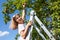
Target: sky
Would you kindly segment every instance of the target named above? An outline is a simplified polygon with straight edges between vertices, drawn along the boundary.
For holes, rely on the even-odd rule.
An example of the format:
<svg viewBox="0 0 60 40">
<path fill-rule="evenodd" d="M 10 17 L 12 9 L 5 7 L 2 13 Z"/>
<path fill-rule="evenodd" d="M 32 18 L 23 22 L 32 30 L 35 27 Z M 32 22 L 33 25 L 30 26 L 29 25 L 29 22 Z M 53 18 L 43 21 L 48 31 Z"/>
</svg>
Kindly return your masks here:
<svg viewBox="0 0 60 40">
<path fill-rule="evenodd" d="M 14 39 L 16 35 L 18 32 L 18 30 L 13 30 L 9 29 L 10 22 L 9 22 L 6 24 L 4 23 L 3 18 L 2 9 L 3 11 L 2 3 L 6 2 L 6 0 L 0 0 L 0 40 L 16 40 Z M 19 11 L 14 12 L 17 13 Z M 12 18 L 13 13 L 11 16 Z"/>
<path fill-rule="evenodd" d="M 0 0 L 0 40 L 14 40 L 16 33 L 17 35 L 17 30 L 13 30 L 9 29 L 9 26 L 10 22 L 7 23 L 9 24 L 5 24 L 3 20 L 3 16 L 2 11 L 3 10 L 2 3 L 6 2 L 6 0 Z"/>
</svg>

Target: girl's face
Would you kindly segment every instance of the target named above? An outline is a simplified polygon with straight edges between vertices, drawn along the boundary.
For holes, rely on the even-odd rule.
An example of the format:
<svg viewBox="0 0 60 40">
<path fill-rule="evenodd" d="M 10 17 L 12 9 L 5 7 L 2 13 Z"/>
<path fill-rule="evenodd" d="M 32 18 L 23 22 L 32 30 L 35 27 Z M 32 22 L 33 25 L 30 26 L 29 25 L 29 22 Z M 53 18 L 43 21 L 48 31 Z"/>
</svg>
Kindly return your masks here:
<svg viewBox="0 0 60 40">
<path fill-rule="evenodd" d="M 15 18 L 16 22 L 18 23 L 22 23 L 22 17 L 20 15 L 16 15 Z"/>
</svg>

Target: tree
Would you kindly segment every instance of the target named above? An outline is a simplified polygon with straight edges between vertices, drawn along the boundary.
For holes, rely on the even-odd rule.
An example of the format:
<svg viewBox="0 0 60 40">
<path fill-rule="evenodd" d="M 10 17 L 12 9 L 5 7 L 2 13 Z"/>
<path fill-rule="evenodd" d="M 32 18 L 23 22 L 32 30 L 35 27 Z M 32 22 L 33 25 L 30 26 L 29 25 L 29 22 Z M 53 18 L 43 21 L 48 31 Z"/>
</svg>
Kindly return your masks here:
<svg viewBox="0 0 60 40">
<path fill-rule="evenodd" d="M 7 2 L 5 3 L 3 3 L 4 10 L 2 11 L 4 15 L 4 21 L 5 23 L 9 22 L 11 18 L 10 19 L 10 14 L 14 13 L 16 9 L 17 10 L 21 11 L 23 8 L 22 9 L 22 4 L 26 2 L 27 3 L 26 7 L 29 8 L 31 8 L 35 10 L 37 14 L 37 15 L 39 18 L 44 24 L 48 29 L 48 30 L 52 30 L 52 34 L 54 35 L 57 40 L 60 40 L 59 38 L 60 36 L 60 0 L 22 0 L 24 1 L 20 0 L 7 0 Z M 33 37 L 33 40 L 35 40 L 35 35 L 36 37 L 37 40 L 38 40 L 42 39 L 41 40 L 43 39 L 39 38 L 39 36 L 36 31 L 37 30 L 33 29 L 33 34 L 35 34 L 31 37 Z M 43 30 L 39 27 L 42 31 L 43 35 L 44 34 L 47 39 L 48 39 L 48 38 L 47 34 L 46 36 Z M 39 26 L 39 25 L 35 22 L 38 26 Z"/>
</svg>

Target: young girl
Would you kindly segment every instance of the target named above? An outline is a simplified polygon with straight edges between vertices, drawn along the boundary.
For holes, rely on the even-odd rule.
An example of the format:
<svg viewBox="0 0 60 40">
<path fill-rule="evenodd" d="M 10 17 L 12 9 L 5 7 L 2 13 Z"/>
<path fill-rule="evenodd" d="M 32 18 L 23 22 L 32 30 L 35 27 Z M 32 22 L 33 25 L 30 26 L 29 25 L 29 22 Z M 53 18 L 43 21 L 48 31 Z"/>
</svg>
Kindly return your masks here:
<svg viewBox="0 0 60 40">
<path fill-rule="evenodd" d="M 28 35 L 29 28 L 30 28 L 32 24 L 32 20 L 31 22 L 30 20 L 26 26 L 24 26 L 24 20 L 25 14 L 25 10 L 23 10 L 22 15 L 21 17 L 19 14 L 14 15 L 11 21 L 11 23 L 10 28 L 15 30 L 16 29 L 18 28 L 18 33 L 20 34 L 20 38 L 17 40 L 29 40 Z M 23 9 L 25 6 L 26 5 L 23 5 Z"/>
</svg>

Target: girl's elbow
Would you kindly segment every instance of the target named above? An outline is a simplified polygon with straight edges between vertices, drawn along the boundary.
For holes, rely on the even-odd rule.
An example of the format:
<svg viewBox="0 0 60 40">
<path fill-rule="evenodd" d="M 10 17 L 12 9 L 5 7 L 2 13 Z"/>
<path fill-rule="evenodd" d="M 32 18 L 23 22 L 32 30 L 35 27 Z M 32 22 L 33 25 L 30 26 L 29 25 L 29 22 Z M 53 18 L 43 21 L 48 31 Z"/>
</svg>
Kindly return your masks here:
<svg viewBox="0 0 60 40">
<path fill-rule="evenodd" d="M 21 34 L 21 37 L 24 39 L 27 37 L 23 34 Z"/>
<path fill-rule="evenodd" d="M 20 32 L 21 37 L 24 39 L 26 38 L 26 34 L 24 32 L 24 30 Z"/>
<path fill-rule="evenodd" d="M 25 37 L 27 36 L 22 36 L 23 39 L 27 38 Z"/>
</svg>

